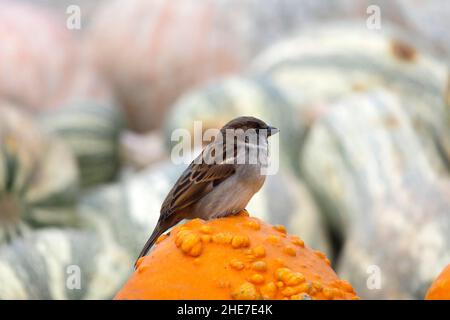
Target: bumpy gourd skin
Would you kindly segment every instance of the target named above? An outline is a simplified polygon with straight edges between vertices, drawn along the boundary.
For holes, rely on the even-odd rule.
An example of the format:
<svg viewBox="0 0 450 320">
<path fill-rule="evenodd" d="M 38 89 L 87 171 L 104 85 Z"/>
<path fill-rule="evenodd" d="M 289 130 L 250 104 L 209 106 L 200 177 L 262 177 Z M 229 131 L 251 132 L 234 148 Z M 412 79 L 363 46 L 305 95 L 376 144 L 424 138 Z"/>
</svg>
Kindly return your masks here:
<svg viewBox="0 0 450 320">
<path fill-rule="evenodd" d="M 428 291 L 425 298 L 427 300 L 450 300 L 450 265 L 448 265 L 441 273 L 433 283 L 429 290 Z"/>
<path fill-rule="evenodd" d="M 164 235 L 159 238 L 155 248 L 148 256 L 141 258 L 136 271 L 115 298 L 120 299 L 334 299 L 358 299 L 352 287 L 348 282 L 339 279 L 330 266 L 330 262 L 323 253 L 309 249 L 299 237 L 288 235 L 284 226 L 272 226 L 242 212 L 239 215 L 206 221 L 195 219 L 173 229 L 169 235 Z"/>
</svg>

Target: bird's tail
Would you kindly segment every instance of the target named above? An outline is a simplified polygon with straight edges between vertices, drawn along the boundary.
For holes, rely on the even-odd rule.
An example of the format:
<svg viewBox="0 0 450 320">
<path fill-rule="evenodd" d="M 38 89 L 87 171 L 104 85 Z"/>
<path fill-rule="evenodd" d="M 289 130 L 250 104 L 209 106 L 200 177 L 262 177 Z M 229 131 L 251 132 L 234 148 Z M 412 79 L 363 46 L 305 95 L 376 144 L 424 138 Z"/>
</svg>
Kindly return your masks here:
<svg viewBox="0 0 450 320">
<path fill-rule="evenodd" d="M 154 230 L 149 239 L 148 239 L 134 264 L 135 270 L 139 259 L 147 254 L 150 249 L 154 244 L 160 235 L 162 234 L 168 229 L 177 223 L 168 217 L 169 218 L 162 218 L 161 215 L 156 226 Z"/>
</svg>

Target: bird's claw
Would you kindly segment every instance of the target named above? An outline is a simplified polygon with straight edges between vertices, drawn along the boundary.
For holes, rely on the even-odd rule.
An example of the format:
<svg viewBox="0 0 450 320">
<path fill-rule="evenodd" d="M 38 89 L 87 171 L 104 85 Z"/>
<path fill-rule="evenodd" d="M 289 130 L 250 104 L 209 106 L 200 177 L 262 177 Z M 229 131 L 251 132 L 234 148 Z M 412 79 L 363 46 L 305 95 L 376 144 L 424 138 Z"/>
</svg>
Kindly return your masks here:
<svg viewBox="0 0 450 320">
<path fill-rule="evenodd" d="M 249 212 L 246 210 L 248 209 L 244 209 L 240 211 L 240 213 L 239 211 L 237 215 L 242 216 L 250 216 Z"/>
</svg>

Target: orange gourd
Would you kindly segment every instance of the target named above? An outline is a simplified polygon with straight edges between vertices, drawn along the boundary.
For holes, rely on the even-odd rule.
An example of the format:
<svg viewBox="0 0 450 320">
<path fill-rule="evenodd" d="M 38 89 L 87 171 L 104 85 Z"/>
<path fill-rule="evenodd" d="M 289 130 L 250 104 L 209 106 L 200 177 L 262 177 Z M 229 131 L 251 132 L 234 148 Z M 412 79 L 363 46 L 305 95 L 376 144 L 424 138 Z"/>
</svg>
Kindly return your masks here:
<svg viewBox="0 0 450 320">
<path fill-rule="evenodd" d="M 448 265 L 441 273 L 438 277 L 433 283 L 427 293 L 425 299 L 428 300 L 450 300 L 450 265 Z"/>
<path fill-rule="evenodd" d="M 288 235 L 284 226 L 272 226 L 242 212 L 240 215 L 205 221 L 196 219 L 174 228 L 170 233 L 159 238 L 155 247 L 149 255 L 140 259 L 136 271 L 114 299 L 358 299 L 350 283 L 338 278 L 324 254 L 307 247 L 299 237 Z"/>
</svg>

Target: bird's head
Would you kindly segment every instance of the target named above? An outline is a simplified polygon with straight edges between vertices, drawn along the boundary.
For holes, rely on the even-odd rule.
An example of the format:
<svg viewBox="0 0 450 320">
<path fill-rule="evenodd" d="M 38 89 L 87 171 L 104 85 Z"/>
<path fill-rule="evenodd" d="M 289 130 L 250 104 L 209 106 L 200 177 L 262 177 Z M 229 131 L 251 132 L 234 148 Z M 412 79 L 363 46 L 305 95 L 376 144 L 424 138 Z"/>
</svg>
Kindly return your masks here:
<svg viewBox="0 0 450 320">
<path fill-rule="evenodd" d="M 230 121 L 221 128 L 221 132 L 224 133 L 228 130 L 237 130 L 239 129 L 245 131 L 252 129 L 258 133 L 262 130 L 266 130 L 268 136 L 274 135 L 279 132 L 279 129 L 272 126 L 268 125 L 263 121 L 257 118 L 249 116 L 243 116 L 234 119 Z"/>
</svg>

